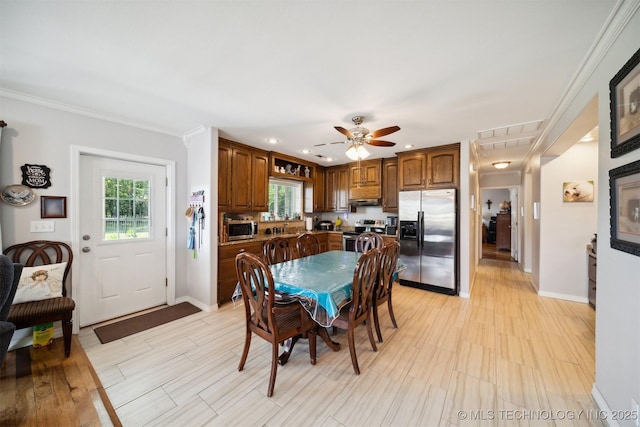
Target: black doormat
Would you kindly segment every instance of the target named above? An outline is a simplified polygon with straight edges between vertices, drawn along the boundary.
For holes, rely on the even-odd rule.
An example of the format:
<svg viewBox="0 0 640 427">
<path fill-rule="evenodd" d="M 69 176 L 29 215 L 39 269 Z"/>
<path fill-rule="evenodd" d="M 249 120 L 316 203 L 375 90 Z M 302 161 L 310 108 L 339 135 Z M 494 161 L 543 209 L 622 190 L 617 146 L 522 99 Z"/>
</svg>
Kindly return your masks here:
<svg viewBox="0 0 640 427">
<path fill-rule="evenodd" d="M 102 344 L 117 340 L 122 338 L 187 316 L 202 311 L 188 302 L 182 303 L 170 306 L 118 322 L 95 328 L 94 331 Z"/>
</svg>

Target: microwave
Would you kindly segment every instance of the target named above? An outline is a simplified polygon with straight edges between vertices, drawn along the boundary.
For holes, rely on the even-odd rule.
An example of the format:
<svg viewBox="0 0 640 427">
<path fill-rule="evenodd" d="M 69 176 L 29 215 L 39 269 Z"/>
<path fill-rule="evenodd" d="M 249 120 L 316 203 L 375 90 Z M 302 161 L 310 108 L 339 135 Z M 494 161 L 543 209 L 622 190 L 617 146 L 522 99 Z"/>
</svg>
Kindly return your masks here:
<svg viewBox="0 0 640 427">
<path fill-rule="evenodd" d="M 252 239 L 255 233 L 257 235 L 257 222 L 252 221 L 248 220 L 230 220 L 225 223 L 226 231 L 227 236 L 229 241 L 240 240 Z"/>
</svg>

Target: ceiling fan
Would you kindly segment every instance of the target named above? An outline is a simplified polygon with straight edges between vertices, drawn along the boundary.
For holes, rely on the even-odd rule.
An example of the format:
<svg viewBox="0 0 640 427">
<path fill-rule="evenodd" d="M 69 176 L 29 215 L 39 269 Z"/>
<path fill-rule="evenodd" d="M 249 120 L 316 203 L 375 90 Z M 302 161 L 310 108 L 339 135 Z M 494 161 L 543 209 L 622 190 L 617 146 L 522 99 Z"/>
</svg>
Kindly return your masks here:
<svg viewBox="0 0 640 427">
<path fill-rule="evenodd" d="M 316 144 L 315 146 L 322 146 L 330 144 L 340 144 L 349 143 L 356 148 L 357 148 L 365 144 L 384 147 L 390 147 L 396 145 L 393 142 L 375 139 L 398 131 L 401 127 L 393 126 L 384 128 L 370 132 L 367 128 L 360 126 L 364 120 L 364 116 L 354 116 L 352 120 L 356 127 L 348 130 L 340 126 L 335 126 L 335 129 L 347 137 L 347 141 L 341 141 L 337 142 Z"/>
</svg>

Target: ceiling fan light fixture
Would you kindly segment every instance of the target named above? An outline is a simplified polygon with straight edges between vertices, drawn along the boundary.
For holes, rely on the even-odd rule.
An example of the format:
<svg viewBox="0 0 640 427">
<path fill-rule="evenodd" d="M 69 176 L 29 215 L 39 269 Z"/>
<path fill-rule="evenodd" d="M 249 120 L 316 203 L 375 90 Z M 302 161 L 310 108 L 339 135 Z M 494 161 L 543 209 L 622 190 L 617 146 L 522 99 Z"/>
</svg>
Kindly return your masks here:
<svg viewBox="0 0 640 427">
<path fill-rule="evenodd" d="M 509 161 L 502 161 L 498 162 L 493 162 L 492 165 L 497 169 L 504 169 L 508 167 L 511 162 Z"/>
<path fill-rule="evenodd" d="M 367 158 L 370 154 L 362 144 L 351 144 L 349 148 L 347 149 L 345 153 L 347 157 L 354 161 L 363 159 Z"/>
</svg>

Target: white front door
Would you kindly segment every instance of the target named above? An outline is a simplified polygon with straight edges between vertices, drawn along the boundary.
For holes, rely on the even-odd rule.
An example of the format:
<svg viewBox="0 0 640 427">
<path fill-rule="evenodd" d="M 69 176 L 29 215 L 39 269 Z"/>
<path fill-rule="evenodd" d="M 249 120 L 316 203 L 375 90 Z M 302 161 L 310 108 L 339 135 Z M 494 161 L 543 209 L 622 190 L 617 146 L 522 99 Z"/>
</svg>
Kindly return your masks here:
<svg viewBox="0 0 640 427">
<path fill-rule="evenodd" d="M 79 324 L 85 326 L 163 304 L 167 302 L 166 279 L 166 168 L 161 166 L 81 154 L 80 159 L 80 252 L 76 256 L 80 257 L 80 279 Z"/>
</svg>

